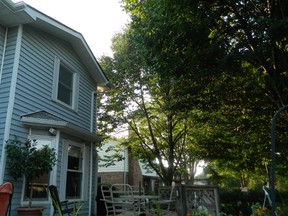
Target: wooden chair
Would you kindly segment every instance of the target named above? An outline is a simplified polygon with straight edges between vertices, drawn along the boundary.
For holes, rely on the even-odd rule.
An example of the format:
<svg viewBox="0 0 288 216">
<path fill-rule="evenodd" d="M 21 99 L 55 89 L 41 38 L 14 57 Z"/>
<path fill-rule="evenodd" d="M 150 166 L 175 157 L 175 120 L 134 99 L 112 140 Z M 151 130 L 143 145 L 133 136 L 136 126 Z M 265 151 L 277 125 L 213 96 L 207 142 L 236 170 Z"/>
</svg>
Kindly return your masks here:
<svg viewBox="0 0 288 216">
<path fill-rule="evenodd" d="M 106 216 L 110 215 L 114 215 L 114 210 L 112 202 L 112 195 L 110 186 L 106 185 L 101 185 L 101 191 L 104 203 L 106 211 Z"/>
<path fill-rule="evenodd" d="M 54 185 L 50 185 L 49 188 L 50 195 L 52 200 L 52 204 L 54 209 L 54 211 L 53 215 L 57 214 L 62 216 L 66 214 L 70 216 L 70 215 L 74 214 L 72 213 L 77 211 L 77 210 L 75 206 L 74 202 L 68 202 L 67 200 L 63 201 L 60 201 L 59 198 L 57 187 Z"/>
<path fill-rule="evenodd" d="M 10 216 L 11 210 L 11 203 L 14 190 L 13 184 L 10 182 L 6 182 L 1 185 L 0 186 L 0 214 L 1 216 L 5 216 L 9 215 Z"/>
</svg>

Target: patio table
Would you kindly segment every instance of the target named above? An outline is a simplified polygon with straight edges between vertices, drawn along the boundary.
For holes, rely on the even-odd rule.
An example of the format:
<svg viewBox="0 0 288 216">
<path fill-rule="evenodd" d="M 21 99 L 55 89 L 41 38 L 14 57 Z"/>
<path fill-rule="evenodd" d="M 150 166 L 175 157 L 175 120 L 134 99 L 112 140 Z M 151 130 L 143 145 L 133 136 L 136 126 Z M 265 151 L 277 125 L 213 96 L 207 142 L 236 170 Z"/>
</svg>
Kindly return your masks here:
<svg viewBox="0 0 288 216">
<path fill-rule="evenodd" d="M 151 206 L 152 203 L 153 205 L 153 201 L 159 200 L 160 198 L 160 196 L 156 195 L 133 195 L 134 200 L 138 202 L 139 209 L 138 209 L 140 213 L 141 211 L 141 204 L 144 204 L 145 209 L 144 209 L 147 215 L 147 213 L 149 213 Z"/>
</svg>

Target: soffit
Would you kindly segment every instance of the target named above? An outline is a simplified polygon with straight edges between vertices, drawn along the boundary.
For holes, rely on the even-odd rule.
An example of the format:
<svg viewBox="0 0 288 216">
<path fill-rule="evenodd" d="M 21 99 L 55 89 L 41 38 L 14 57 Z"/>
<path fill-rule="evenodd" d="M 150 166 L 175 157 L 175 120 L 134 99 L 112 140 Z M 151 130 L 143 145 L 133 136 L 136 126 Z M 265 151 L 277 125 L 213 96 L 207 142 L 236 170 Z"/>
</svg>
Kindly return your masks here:
<svg viewBox="0 0 288 216">
<path fill-rule="evenodd" d="M 4 0 L 0 1 L 0 21 L 1 25 L 6 26 L 4 27 L 9 27 L 21 24 L 23 24 L 31 22 L 34 20 L 35 20 L 32 16 L 26 13 L 25 10 L 26 4 L 22 2 L 16 3 L 14 3 L 9 0 Z"/>
</svg>

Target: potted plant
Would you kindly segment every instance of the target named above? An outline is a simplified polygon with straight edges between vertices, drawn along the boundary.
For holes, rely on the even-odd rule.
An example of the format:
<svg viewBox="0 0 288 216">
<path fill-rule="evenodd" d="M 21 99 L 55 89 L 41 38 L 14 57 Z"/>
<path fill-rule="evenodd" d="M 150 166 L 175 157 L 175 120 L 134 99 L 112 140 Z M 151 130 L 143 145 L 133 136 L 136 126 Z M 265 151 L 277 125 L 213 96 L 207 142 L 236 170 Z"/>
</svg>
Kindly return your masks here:
<svg viewBox="0 0 288 216">
<path fill-rule="evenodd" d="M 32 207 L 33 185 L 33 180 L 52 170 L 53 167 L 56 163 L 56 153 L 54 148 L 50 148 L 48 145 L 44 145 L 38 148 L 36 140 L 27 139 L 25 142 L 21 142 L 16 136 L 13 140 L 8 140 L 6 143 L 7 162 L 8 174 L 16 180 L 24 176 L 27 182 L 31 182 L 29 194 L 29 203 L 28 207 L 22 208 L 18 208 L 18 215 L 24 215 L 19 211 L 25 211 L 25 215 L 31 216 L 36 214 L 28 212 L 26 211 L 30 210 L 37 210 L 37 215 L 42 215 L 43 208 L 39 208 Z"/>
</svg>

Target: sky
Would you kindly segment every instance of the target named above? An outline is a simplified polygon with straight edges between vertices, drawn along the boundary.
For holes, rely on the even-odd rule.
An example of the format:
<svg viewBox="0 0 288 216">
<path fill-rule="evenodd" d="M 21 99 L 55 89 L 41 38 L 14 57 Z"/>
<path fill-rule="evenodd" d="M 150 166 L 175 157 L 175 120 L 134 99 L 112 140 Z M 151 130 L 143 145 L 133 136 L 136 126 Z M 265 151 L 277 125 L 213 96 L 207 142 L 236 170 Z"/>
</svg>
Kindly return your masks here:
<svg viewBox="0 0 288 216">
<path fill-rule="evenodd" d="M 112 56 L 111 45 L 111 40 L 114 35 L 122 30 L 129 21 L 129 17 L 123 10 L 120 5 L 119 0 L 44 0 L 24 0 L 24 2 L 56 20 L 81 33 L 84 37 L 95 57 L 98 58 L 103 55 L 107 55 Z M 11 0 L 14 2 L 18 2 L 21 0 Z"/>
</svg>

